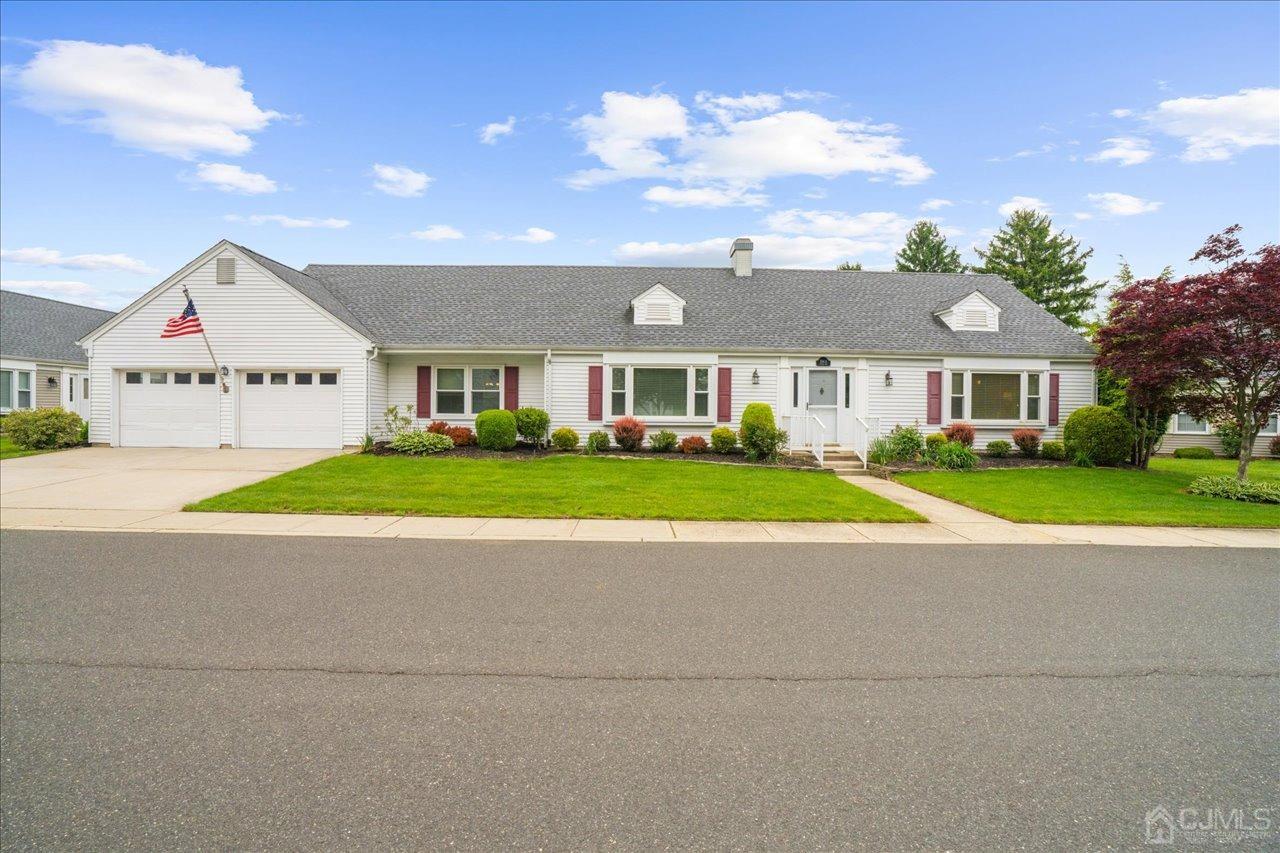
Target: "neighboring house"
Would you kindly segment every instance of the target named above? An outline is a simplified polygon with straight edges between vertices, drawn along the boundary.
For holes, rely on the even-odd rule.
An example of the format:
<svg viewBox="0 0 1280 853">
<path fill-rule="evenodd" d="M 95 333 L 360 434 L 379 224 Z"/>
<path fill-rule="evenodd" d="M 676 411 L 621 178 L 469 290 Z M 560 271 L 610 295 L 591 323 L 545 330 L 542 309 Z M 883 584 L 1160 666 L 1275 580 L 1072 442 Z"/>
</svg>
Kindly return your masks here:
<svg viewBox="0 0 1280 853">
<path fill-rule="evenodd" d="M 1070 411 L 1095 400 L 1093 350 L 1085 340 L 999 277 L 993 276 L 752 268 L 752 242 L 740 238 L 724 268 L 312 265 L 298 271 L 228 241 L 220 242 L 85 337 L 94 387 L 91 441 L 110 445 L 279 447 L 356 445 L 365 434 L 380 434 L 386 407 L 414 405 L 420 425 L 434 419 L 469 425 L 484 408 L 534 406 L 548 409 L 553 427 L 571 426 L 584 438 L 625 413 L 681 434 L 708 434 L 717 424 L 735 427 L 747 402 L 769 402 L 798 449 L 818 442 L 862 449 L 870 437 L 895 425 L 917 423 L 927 432 L 962 419 L 978 426 L 978 447 L 1027 425 L 1055 438 Z M 190 290 L 218 364 L 199 335 L 161 340 L 165 320 L 182 312 L 184 284 Z"/>
<path fill-rule="evenodd" d="M 6 414 L 12 410 L 61 406 L 88 419 L 91 390 L 86 353 L 77 343 L 78 339 L 113 316 L 113 312 L 10 291 L 0 291 L 0 413 Z"/>
<path fill-rule="evenodd" d="M 1157 453 L 1170 454 L 1179 448 L 1197 446 L 1207 447 L 1217 454 L 1221 454 L 1223 450 L 1220 438 L 1207 421 L 1196 419 L 1185 413 L 1178 413 L 1171 419 L 1166 433 L 1157 448 Z M 1268 422 L 1259 433 L 1254 449 L 1254 455 L 1266 455 L 1271 439 L 1276 435 L 1280 414 L 1272 414 Z"/>
</svg>

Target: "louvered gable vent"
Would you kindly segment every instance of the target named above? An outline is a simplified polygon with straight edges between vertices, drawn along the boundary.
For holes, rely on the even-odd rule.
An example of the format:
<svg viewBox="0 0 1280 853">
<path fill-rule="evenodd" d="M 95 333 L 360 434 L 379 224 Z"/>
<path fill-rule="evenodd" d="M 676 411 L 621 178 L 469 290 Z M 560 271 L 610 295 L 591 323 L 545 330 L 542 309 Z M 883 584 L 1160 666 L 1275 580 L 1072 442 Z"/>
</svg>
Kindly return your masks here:
<svg viewBox="0 0 1280 853">
<path fill-rule="evenodd" d="M 236 280 L 236 258 L 232 257 L 218 257 L 216 260 L 216 283 L 220 285 L 229 284 L 234 284 Z"/>
<path fill-rule="evenodd" d="M 935 311 L 935 315 L 953 331 L 962 331 L 999 332 L 999 320 L 1000 308 L 979 291 L 974 290 L 951 305 L 947 305 Z"/>
<path fill-rule="evenodd" d="M 675 293 L 659 283 L 654 285 L 632 300 L 633 323 L 637 325 L 682 325 L 685 301 Z"/>
</svg>

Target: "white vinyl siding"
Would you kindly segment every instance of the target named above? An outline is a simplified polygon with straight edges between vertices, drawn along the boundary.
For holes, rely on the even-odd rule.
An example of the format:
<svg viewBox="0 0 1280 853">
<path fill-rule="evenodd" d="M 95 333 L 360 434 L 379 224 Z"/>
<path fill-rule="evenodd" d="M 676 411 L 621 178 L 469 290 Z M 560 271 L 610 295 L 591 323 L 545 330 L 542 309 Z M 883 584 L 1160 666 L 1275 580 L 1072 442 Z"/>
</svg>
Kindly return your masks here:
<svg viewBox="0 0 1280 853">
<path fill-rule="evenodd" d="M 208 258 L 91 342 L 90 375 L 94 389 L 114 389 L 114 370 L 213 370 L 209 354 L 201 335 L 162 340 L 158 336 L 167 319 L 180 313 L 185 303 L 180 288 L 188 286 L 217 360 L 233 371 L 255 369 L 283 371 L 314 369 L 318 366 L 342 372 L 342 437 L 344 445 L 358 444 L 366 429 L 365 369 L 368 346 L 362 339 L 245 259 L 237 259 L 236 286 L 216 285 L 215 257 Z M 93 443 L 111 443 L 119 407 L 114 393 L 95 393 L 91 399 L 90 438 Z M 231 445 L 236 441 L 236 393 L 232 375 L 228 380 L 233 393 L 219 394 L 220 444 Z M 221 252 L 221 257 L 235 257 L 228 247 Z"/>
<path fill-rule="evenodd" d="M 466 374 L 468 366 L 498 368 L 500 383 L 505 381 L 504 366 L 519 367 L 518 400 L 521 407 L 545 408 L 543 384 L 543 355 L 464 352 L 454 353 L 392 354 L 386 356 L 387 396 L 385 405 L 376 410 L 373 425 L 375 434 L 380 434 L 383 424 L 383 412 L 389 406 L 397 406 L 402 413 L 411 405 L 415 407 L 415 424 L 424 428 L 431 420 L 443 420 L 453 425 L 474 425 L 475 411 L 456 414 L 439 412 L 436 407 L 441 369 L 462 368 L 464 384 L 462 394 L 465 401 L 471 396 L 470 380 Z M 432 410 L 429 417 L 422 417 L 417 411 L 417 369 L 420 365 L 433 367 L 432 386 Z M 504 397 L 499 392 L 497 407 L 503 407 Z"/>
</svg>

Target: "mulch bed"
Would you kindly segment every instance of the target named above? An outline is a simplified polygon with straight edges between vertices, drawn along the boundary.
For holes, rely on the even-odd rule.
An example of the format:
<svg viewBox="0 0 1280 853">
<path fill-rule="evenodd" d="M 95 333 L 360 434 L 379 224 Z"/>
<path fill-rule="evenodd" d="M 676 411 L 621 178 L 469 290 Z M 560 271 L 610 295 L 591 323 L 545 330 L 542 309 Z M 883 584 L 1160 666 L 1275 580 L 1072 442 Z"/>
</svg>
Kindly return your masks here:
<svg viewBox="0 0 1280 853">
<path fill-rule="evenodd" d="M 694 462 L 751 465 L 802 469 L 823 470 L 813 458 L 782 455 L 777 463 L 764 463 L 752 461 L 743 453 L 722 454 L 709 451 L 701 454 L 663 453 L 648 451 L 626 451 L 616 448 L 596 454 L 600 456 L 645 459 L 663 459 Z M 552 449 L 536 449 L 524 443 L 519 443 L 511 451 L 490 451 L 474 445 L 453 448 L 431 456 L 485 459 L 500 459 L 510 461 L 526 461 L 560 455 L 581 455 L 581 451 L 560 451 Z M 373 455 L 386 456 L 404 455 L 393 450 L 384 442 L 377 442 L 371 452 Z"/>
</svg>

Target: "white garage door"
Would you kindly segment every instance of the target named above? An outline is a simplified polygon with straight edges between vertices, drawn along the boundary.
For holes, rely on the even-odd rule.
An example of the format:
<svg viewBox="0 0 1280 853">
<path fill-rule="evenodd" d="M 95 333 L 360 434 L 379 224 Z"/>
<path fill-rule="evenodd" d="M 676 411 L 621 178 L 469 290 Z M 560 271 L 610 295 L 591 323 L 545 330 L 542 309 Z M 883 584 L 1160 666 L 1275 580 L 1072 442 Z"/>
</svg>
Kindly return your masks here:
<svg viewBox="0 0 1280 853">
<path fill-rule="evenodd" d="M 335 371 L 305 370 L 248 371 L 239 373 L 239 398 L 240 446 L 270 448 L 336 448 L 341 446 L 339 374 Z"/>
<path fill-rule="evenodd" d="M 123 446 L 168 447 L 219 447 L 219 400 L 217 380 L 214 372 L 158 370 L 124 372 L 120 395 L 118 441 Z"/>
</svg>

